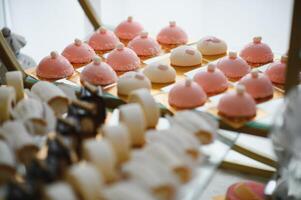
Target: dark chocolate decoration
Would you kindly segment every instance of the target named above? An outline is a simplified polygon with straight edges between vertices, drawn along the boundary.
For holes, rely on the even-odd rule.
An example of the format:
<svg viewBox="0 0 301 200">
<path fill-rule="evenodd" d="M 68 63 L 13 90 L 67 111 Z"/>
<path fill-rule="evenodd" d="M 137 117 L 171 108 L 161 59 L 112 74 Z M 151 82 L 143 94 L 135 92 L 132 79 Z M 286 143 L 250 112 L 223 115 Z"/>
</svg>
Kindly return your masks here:
<svg viewBox="0 0 301 200">
<path fill-rule="evenodd" d="M 5 198 L 7 200 L 40 200 L 41 198 L 41 187 L 39 186 L 35 187 L 27 183 L 23 183 L 23 184 L 15 182 L 9 182 L 6 187 L 6 191 Z"/>
</svg>

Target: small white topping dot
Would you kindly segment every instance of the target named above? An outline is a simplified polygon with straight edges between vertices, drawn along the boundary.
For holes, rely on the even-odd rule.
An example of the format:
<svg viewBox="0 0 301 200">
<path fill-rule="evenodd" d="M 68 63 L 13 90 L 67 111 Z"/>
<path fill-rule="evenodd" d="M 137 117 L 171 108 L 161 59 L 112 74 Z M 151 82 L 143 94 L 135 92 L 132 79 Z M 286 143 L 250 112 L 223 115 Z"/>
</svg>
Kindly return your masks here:
<svg viewBox="0 0 301 200">
<path fill-rule="evenodd" d="M 259 71 L 257 69 L 253 69 L 251 72 L 252 79 L 253 78 L 258 78 L 259 74 Z"/>
<path fill-rule="evenodd" d="M 100 57 L 96 56 L 93 58 L 93 63 L 96 65 L 100 64 L 102 61 L 102 59 Z"/>
<path fill-rule="evenodd" d="M 216 68 L 216 65 L 212 63 L 209 63 L 207 67 L 207 71 L 210 72 L 214 72 Z"/>
<path fill-rule="evenodd" d="M 127 20 L 128 22 L 132 22 L 133 21 L 133 17 L 132 16 L 128 16 Z"/>
<path fill-rule="evenodd" d="M 75 39 L 74 42 L 76 46 L 80 46 L 82 43 L 83 42 L 79 39 Z"/>
<path fill-rule="evenodd" d="M 106 33 L 107 30 L 105 28 L 101 27 L 99 28 L 99 32 L 103 34 Z"/>
<path fill-rule="evenodd" d="M 195 51 L 192 49 L 186 49 L 185 52 L 186 54 L 193 55 L 195 54 Z"/>
<path fill-rule="evenodd" d="M 53 59 L 57 58 L 58 54 L 56 51 L 52 51 L 50 54 L 51 58 Z"/>
<path fill-rule="evenodd" d="M 141 38 L 147 38 L 148 36 L 148 32 L 141 32 L 140 35 Z"/>
<path fill-rule="evenodd" d="M 124 48 L 124 44 L 122 43 L 120 43 L 116 45 L 116 49 L 119 50 L 123 50 Z"/>
<path fill-rule="evenodd" d="M 164 71 L 168 69 L 168 66 L 167 65 L 159 64 L 158 66 L 158 70 L 159 69 Z"/>
<path fill-rule="evenodd" d="M 141 74 L 137 73 L 135 76 L 136 79 L 140 80 L 144 80 L 144 76 Z"/>
<path fill-rule="evenodd" d="M 237 52 L 231 51 L 229 53 L 229 58 L 234 59 L 238 58 L 237 57 Z"/>
<path fill-rule="evenodd" d="M 238 94 L 240 95 L 244 94 L 245 90 L 245 86 L 244 86 L 240 84 L 238 84 L 236 88 L 237 95 Z"/>
<path fill-rule="evenodd" d="M 185 85 L 186 87 L 190 87 L 192 83 L 192 80 L 190 79 L 186 79 L 185 81 Z"/>
<path fill-rule="evenodd" d="M 260 43 L 262 39 L 262 37 L 261 36 L 257 36 L 253 38 L 253 42 L 256 43 Z"/>
<path fill-rule="evenodd" d="M 176 26 L 176 22 L 174 21 L 170 21 L 169 23 L 170 27 L 175 27 Z"/>
</svg>

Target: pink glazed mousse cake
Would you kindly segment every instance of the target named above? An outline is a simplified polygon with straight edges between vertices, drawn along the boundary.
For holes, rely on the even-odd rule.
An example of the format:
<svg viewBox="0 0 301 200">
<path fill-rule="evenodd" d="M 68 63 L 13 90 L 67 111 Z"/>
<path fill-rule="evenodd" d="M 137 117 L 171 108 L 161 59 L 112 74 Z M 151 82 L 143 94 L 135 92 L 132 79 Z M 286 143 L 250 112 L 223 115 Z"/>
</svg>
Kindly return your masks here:
<svg viewBox="0 0 301 200">
<path fill-rule="evenodd" d="M 131 49 L 126 47 L 121 43 L 119 43 L 115 49 L 109 53 L 107 58 L 106 61 L 116 72 L 121 72 L 132 71 L 138 69 L 140 65 L 140 60 L 136 53 Z"/>
<path fill-rule="evenodd" d="M 94 50 L 97 54 L 101 55 L 109 51 L 113 50 L 116 46 L 120 42 L 117 36 L 111 31 L 101 27 L 91 36 L 88 43 Z"/>
<path fill-rule="evenodd" d="M 207 98 L 207 96 L 202 87 L 200 86 L 195 82 L 189 79 L 186 79 L 186 80 L 175 83 L 175 84 L 169 92 L 168 97 L 168 101 L 170 105 L 171 106 L 180 109 L 190 109 L 195 108 L 201 106 L 206 102 Z"/>
<path fill-rule="evenodd" d="M 116 27 L 115 32 L 115 33 L 117 36 L 121 41 L 126 43 L 133 39 L 137 36 L 142 32 L 144 28 L 143 27 L 139 22 L 135 21 L 134 21 L 132 16 L 129 16 L 126 20 L 122 22 Z"/>
<path fill-rule="evenodd" d="M 103 62 L 102 62 L 101 58 L 97 57 L 95 57 L 93 61 L 84 67 L 83 71 L 81 72 L 80 77 L 81 82 L 86 81 L 94 85 L 98 85 L 103 86 L 111 84 L 116 82 L 117 81 L 117 77 L 116 73 L 107 63 Z"/>
<path fill-rule="evenodd" d="M 74 72 L 73 66 L 71 64 L 64 56 L 60 55 L 56 52 L 52 51 L 49 56 L 47 56 L 41 60 L 36 69 L 36 72 L 37 76 L 43 79 L 54 79 L 52 80 L 64 78 L 71 76 Z"/>
<path fill-rule="evenodd" d="M 265 72 L 265 73 L 273 83 L 277 84 L 281 84 L 281 85 L 285 83 L 285 78 L 287 62 L 287 56 L 285 55 L 283 55 L 280 61 L 276 61 L 270 64 L 270 65 L 266 71 Z"/>
<path fill-rule="evenodd" d="M 266 186 L 261 183 L 256 182 L 252 181 L 244 181 L 246 182 L 242 182 L 236 183 L 232 185 L 228 188 L 226 196 L 226 200 L 264 200 L 265 198 L 264 191 L 265 187 Z"/>
<path fill-rule="evenodd" d="M 63 50 L 62 55 L 69 60 L 70 63 L 75 67 L 80 67 L 85 65 L 91 62 L 95 56 L 96 55 L 93 49 L 86 43 L 85 43 L 78 39 L 75 39 L 73 43 L 69 45 Z"/>
<path fill-rule="evenodd" d="M 252 42 L 246 45 L 240 52 L 240 57 L 241 57 L 252 66 L 255 67 L 257 67 L 268 63 L 273 61 L 273 53 L 270 47 L 266 44 L 262 42 L 262 38 L 260 37 L 254 37 Z"/>
</svg>

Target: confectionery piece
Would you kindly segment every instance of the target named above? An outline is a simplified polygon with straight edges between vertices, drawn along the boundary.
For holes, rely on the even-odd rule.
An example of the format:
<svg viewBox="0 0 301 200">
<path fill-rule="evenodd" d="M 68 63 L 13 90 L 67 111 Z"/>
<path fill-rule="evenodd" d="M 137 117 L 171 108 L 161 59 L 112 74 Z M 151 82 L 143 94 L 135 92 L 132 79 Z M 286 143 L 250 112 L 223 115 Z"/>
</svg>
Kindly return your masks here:
<svg viewBox="0 0 301 200">
<path fill-rule="evenodd" d="M 59 200 L 63 198 L 66 200 L 78 200 L 78 197 L 77 199 L 76 195 L 70 185 L 65 182 L 63 182 L 59 181 L 61 182 L 56 182 L 46 186 L 44 192 L 45 190 L 45 199 L 50 200 Z"/>
<path fill-rule="evenodd" d="M 113 147 L 109 141 L 105 139 L 98 140 L 94 139 L 89 139 L 84 141 L 83 146 L 83 157 L 87 160 L 91 162 L 97 167 L 99 171 L 103 176 L 106 182 L 110 182 L 116 180 L 117 176 L 116 165 L 116 158 L 115 153 L 113 149 Z"/>
<path fill-rule="evenodd" d="M 131 141 L 129 131 L 127 127 L 124 124 L 120 123 L 120 124 L 113 126 L 108 126 L 104 125 L 101 130 L 105 138 L 107 138 L 111 143 L 115 152 L 116 157 L 117 159 L 117 163 L 119 164 L 129 160 L 130 156 L 131 145 Z"/>
<path fill-rule="evenodd" d="M 140 65 L 140 60 L 136 53 L 131 49 L 126 47 L 121 43 L 119 43 L 114 50 L 109 53 L 107 58 L 106 61 L 115 71 L 120 72 L 130 71 L 138 69 Z"/>
<path fill-rule="evenodd" d="M 273 61 L 273 53 L 270 47 L 266 44 L 261 42 L 262 38 L 260 37 L 254 37 L 252 42 L 246 45 L 240 52 L 240 56 L 252 66 L 259 66 Z"/>
<path fill-rule="evenodd" d="M 65 78 L 71 76 L 74 72 L 74 70 L 72 66 L 68 60 L 63 56 L 58 54 L 58 53 L 53 51 L 49 56 L 47 56 L 41 60 L 36 69 L 36 73 L 38 77 L 45 79 L 58 79 Z"/>
<path fill-rule="evenodd" d="M 256 116 L 256 103 L 250 94 L 249 94 L 245 91 L 245 87 L 242 85 L 237 85 L 236 91 L 230 91 L 223 95 L 219 101 L 218 106 L 218 112 L 221 116 L 234 121 L 238 121 L 249 120 Z"/>
<path fill-rule="evenodd" d="M 259 71 L 255 69 L 252 72 L 246 75 L 242 78 L 240 79 L 239 84 L 241 84 L 245 86 L 246 90 L 257 102 L 261 102 L 265 100 L 267 100 L 273 97 L 273 87 L 272 83 L 268 77 L 263 73 L 259 73 Z"/>
<path fill-rule="evenodd" d="M 96 55 L 93 49 L 86 43 L 85 43 L 78 39 L 75 39 L 73 43 L 69 45 L 63 50 L 62 55 L 69 60 L 69 61 L 74 67 L 78 67 L 83 66 L 91 62 L 92 60 L 95 56 Z"/>
<path fill-rule="evenodd" d="M 6 78 L 6 84 L 14 88 L 16 93 L 16 100 L 19 101 L 24 98 L 24 91 L 23 76 L 21 72 L 19 71 L 10 71 L 12 72 L 8 72 L 5 74 Z"/>
<path fill-rule="evenodd" d="M 270 64 L 269 68 L 265 71 L 265 73 L 273 83 L 278 84 L 284 84 L 285 82 L 286 69 L 287 61 L 287 56 L 285 55 L 283 56 L 282 56 L 280 61 L 276 61 Z"/>
<path fill-rule="evenodd" d="M 120 42 L 117 36 L 111 31 L 102 27 L 100 27 L 90 38 L 88 44 L 93 48 L 96 53 L 101 54 L 102 54 L 108 51 L 113 50 L 116 46 Z"/>
<path fill-rule="evenodd" d="M 7 143 L 4 140 L 0 139 L 0 178 L 0 183 L 1 183 L 8 180 L 14 176 L 15 174 L 15 165 L 16 163 L 14 155 Z"/>
<path fill-rule="evenodd" d="M 201 53 L 194 48 L 190 46 L 187 46 L 183 45 L 185 46 L 180 46 L 176 48 L 171 51 L 170 59 L 171 65 L 175 66 L 179 66 L 188 67 L 201 65 L 202 60 L 202 56 Z"/>
<path fill-rule="evenodd" d="M 235 52 L 229 52 L 229 55 L 226 57 L 221 58 L 217 63 L 217 66 L 228 78 L 236 80 L 239 79 L 250 72 L 251 68 L 246 61 L 239 57 L 237 57 L 237 53 Z"/>
<path fill-rule="evenodd" d="M 134 72 L 128 72 L 119 77 L 118 81 L 117 82 L 117 90 L 119 95 L 128 95 L 133 91 L 137 89 L 144 88 L 150 90 L 151 88 L 151 83 L 149 79 L 146 76 L 139 72 Z"/>
<path fill-rule="evenodd" d="M 115 30 L 115 34 L 120 38 L 118 39 L 125 41 L 129 41 L 131 40 L 140 34 L 143 30 L 144 29 L 142 25 L 136 21 L 134 21 L 132 16 L 129 16 L 126 20 L 122 22 L 117 26 Z"/>
<path fill-rule="evenodd" d="M 117 80 L 117 75 L 116 73 L 107 63 L 103 62 L 102 61 L 100 57 L 95 57 L 93 61 L 84 67 L 83 71 L 81 72 L 80 77 L 81 81 L 86 81 L 94 85 L 98 85 L 103 86 L 111 84 L 116 82 Z"/>
<path fill-rule="evenodd" d="M 10 119 L 11 111 L 12 111 L 12 107 L 16 102 L 16 96 L 15 91 L 13 87 L 0 87 L 0 123 L 5 121 L 9 119 Z"/>
<path fill-rule="evenodd" d="M 157 40 L 160 44 L 167 45 L 179 45 L 186 44 L 188 41 L 188 37 L 186 33 L 181 27 L 177 26 L 175 21 L 171 21 L 169 24 L 169 26 L 165 27 L 161 30 L 157 36 Z"/>
<path fill-rule="evenodd" d="M 49 82 L 45 81 L 39 81 L 32 86 L 31 91 L 31 92 L 44 102 L 48 103 L 48 104 L 54 111 L 57 116 L 59 116 L 63 114 L 67 111 L 67 106 L 68 108 L 69 101 L 64 92 L 57 86 Z"/>
<path fill-rule="evenodd" d="M 147 76 L 152 83 L 162 83 L 162 84 L 174 82 L 176 78 L 176 72 L 174 68 L 168 65 L 166 65 L 158 63 L 151 63 L 144 68 L 143 72 L 145 76 Z"/>
<path fill-rule="evenodd" d="M 141 57 L 152 57 L 160 54 L 160 46 L 154 38 L 149 37 L 147 32 L 143 32 L 139 34 L 141 35 L 135 37 L 134 39 L 129 42 L 127 46 L 133 50 L 134 50 L 137 55 Z"/>
<path fill-rule="evenodd" d="M 218 69 L 217 69 L 215 64 L 210 63 L 207 67 L 207 70 L 201 70 L 194 75 L 194 81 L 198 83 L 204 90 L 207 94 L 208 95 L 214 95 L 225 91 L 228 87 L 228 83 L 227 79 L 223 73 Z"/>
<path fill-rule="evenodd" d="M 129 96 L 128 102 L 137 103 L 142 107 L 148 128 L 152 128 L 156 127 L 158 121 L 160 116 L 160 110 L 154 98 L 150 93 L 150 91 L 144 88 L 139 89 L 132 91 Z"/>
<path fill-rule="evenodd" d="M 205 56 L 211 56 L 225 54 L 227 51 L 227 46 L 226 42 L 220 39 L 213 36 L 207 36 L 203 38 L 197 43 L 197 47 L 200 52 Z"/>
<path fill-rule="evenodd" d="M 226 196 L 226 200 L 244 200 L 242 199 L 262 200 L 266 199 L 265 196 L 264 191 L 265 187 L 266 186 L 261 183 L 256 182 L 252 181 L 245 181 L 247 182 L 242 182 L 236 183 L 232 185 L 228 188 Z"/>
<path fill-rule="evenodd" d="M 145 134 L 146 125 L 146 121 L 144 116 L 144 112 L 140 105 L 136 103 L 133 103 L 129 104 L 123 105 L 119 107 L 119 120 L 126 125 L 129 131 L 131 140 L 131 144 L 134 146 L 142 146 L 145 142 L 144 134 Z"/>
<path fill-rule="evenodd" d="M 207 96 L 201 86 L 200 86 L 195 82 L 191 80 L 187 79 L 187 80 L 176 83 L 169 92 L 168 97 L 168 101 L 171 106 L 181 109 L 188 109 L 195 108 L 199 106 L 201 106 L 206 102 L 207 98 Z"/>
</svg>

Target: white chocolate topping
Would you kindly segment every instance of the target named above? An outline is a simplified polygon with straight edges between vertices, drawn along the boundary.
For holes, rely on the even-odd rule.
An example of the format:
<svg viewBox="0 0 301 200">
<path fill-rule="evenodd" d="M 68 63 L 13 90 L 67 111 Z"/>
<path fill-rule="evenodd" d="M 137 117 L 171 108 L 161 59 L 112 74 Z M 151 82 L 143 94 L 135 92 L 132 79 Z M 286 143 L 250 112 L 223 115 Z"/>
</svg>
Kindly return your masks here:
<svg viewBox="0 0 301 200">
<path fill-rule="evenodd" d="M 99 29 L 99 33 L 105 34 L 107 31 L 104 27 L 100 27 Z"/>
<path fill-rule="evenodd" d="M 257 69 L 253 69 L 251 72 L 252 79 L 253 78 L 258 78 L 259 74 L 259 71 Z"/>
<path fill-rule="evenodd" d="M 282 55 L 281 58 L 281 62 L 283 63 L 287 63 L 288 57 L 287 55 Z"/>
<path fill-rule="evenodd" d="M 262 37 L 261 36 L 257 36 L 253 38 L 253 42 L 256 43 L 260 43 L 262 39 Z"/>
<path fill-rule="evenodd" d="M 102 61 L 102 59 L 100 57 L 96 56 L 93 58 L 93 62 L 95 65 L 99 65 Z"/>
<path fill-rule="evenodd" d="M 74 43 L 76 46 L 80 46 L 82 43 L 83 42 L 79 39 L 76 39 L 75 38 Z"/>
<path fill-rule="evenodd" d="M 170 21 L 169 23 L 170 27 L 175 27 L 176 26 L 176 22 L 174 21 Z"/>
<path fill-rule="evenodd" d="M 159 70 L 163 70 L 164 71 L 168 70 L 168 66 L 163 64 L 159 64 L 158 67 Z"/>
<path fill-rule="evenodd" d="M 122 43 L 120 43 L 116 45 L 116 49 L 121 51 L 122 50 L 124 49 L 124 44 Z"/>
<path fill-rule="evenodd" d="M 238 84 L 236 88 L 236 91 L 238 95 L 243 95 L 245 91 L 245 86 L 244 86 L 240 84 Z"/>
<path fill-rule="evenodd" d="M 238 58 L 237 57 L 237 52 L 231 51 L 229 53 L 229 58 L 234 59 Z"/>
<path fill-rule="evenodd" d="M 136 74 L 135 77 L 136 79 L 140 80 L 144 80 L 144 75 L 140 74 Z"/>
<path fill-rule="evenodd" d="M 209 63 L 207 67 L 207 71 L 210 72 L 214 72 L 216 68 L 216 65 L 212 63 Z"/>
<path fill-rule="evenodd" d="M 128 22 L 132 22 L 133 21 L 133 17 L 132 16 L 128 16 L 127 20 Z"/>
<path fill-rule="evenodd" d="M 185 85 L 186 87 L 190 87 L 192 83 L 192 80 L 190 79 L 186 79 L 185 81 Z"/>
<path fill-rule="evenodd" d="M 195 51 L 191 49 L 186 49 L 185 52 L 186 54 L 193 55 L 195 54 Z"/>
<path fill-rule="evenodd" d="M 51 58 L 53 59 L 57 58 L 58 54 L 56 51 L 52 51 L 50 54 Z"/>
<path fill-rule="evenodd" d="M 140 37 L 143 38 L 147 38 L 148 36 L 148 32 L 141 32 Z"/>
</svg>

